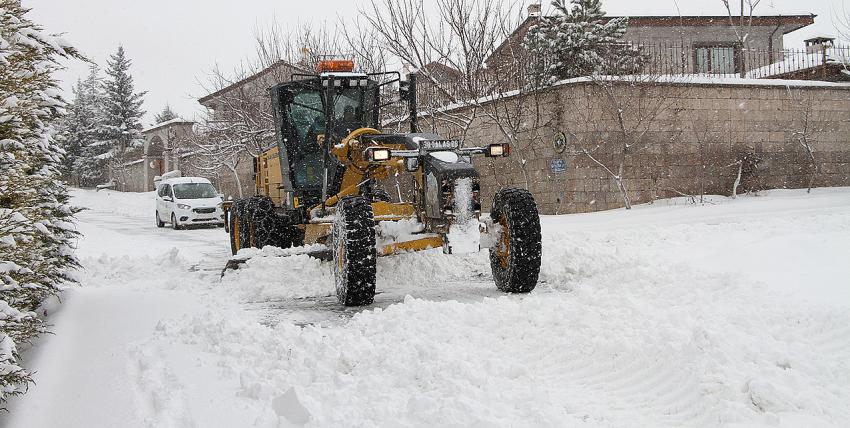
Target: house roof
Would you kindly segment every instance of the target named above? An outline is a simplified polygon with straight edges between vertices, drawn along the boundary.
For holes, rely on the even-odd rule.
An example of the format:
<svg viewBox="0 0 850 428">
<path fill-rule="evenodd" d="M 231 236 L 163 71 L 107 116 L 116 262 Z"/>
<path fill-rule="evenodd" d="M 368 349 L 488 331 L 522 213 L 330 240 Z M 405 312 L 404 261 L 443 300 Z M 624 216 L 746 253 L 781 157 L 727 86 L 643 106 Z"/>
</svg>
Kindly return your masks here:
<svg viewBox="0 0 850 428">
<path fill-rule="evenodd" d="M 184 120 L 180 118 L 176 118 L 168 121 L 162 122 L 143 129 L 141 132 L 146 133 L 160 129 L 166 127 L 182 124 L 193 124 L 196 122 Z"/>
<path fill-rule="evenodd" d="M 638 27 L 667 27 L 690 26 L 733 26 L 740 22 L 740 17 L 732 17 L 731 22 L 729 15 L 716 15 L 714 16 L 609 16 L 608 19 L 623 18 L 629 18 L 629 26 Z M 752 26 L 767 26 L 771 27 L 779 25 L 784 26 L 783 35 L 813 24 L 816 14 L 808 15 L 765 15 L 752 17 Z M 748 23 L 750 18 L 745 17 Z"/>
<path fill-rule="evenodd" d="M 217 97 L 233 89 L 263 77 L 282 66 L 291 68 L 293 72 L 298 72 L 309 73 L 309 71 L 286 61 L 280 60 L 260 71 L 241 80 L 235 82 L 227 86 L 199 99 L 198 102 L 204 106 Z"/>
</svg>

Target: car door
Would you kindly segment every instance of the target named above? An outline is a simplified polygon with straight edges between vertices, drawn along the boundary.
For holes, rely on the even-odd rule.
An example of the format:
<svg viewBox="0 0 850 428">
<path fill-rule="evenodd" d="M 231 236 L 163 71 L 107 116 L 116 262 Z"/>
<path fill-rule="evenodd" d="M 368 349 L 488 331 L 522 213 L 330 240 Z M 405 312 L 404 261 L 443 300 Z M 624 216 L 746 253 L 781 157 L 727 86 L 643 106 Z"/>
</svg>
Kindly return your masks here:
<svg viewBox="0 0 850 428">
<path fill-rule="evenodd" d="M 171 184 L 165 184 L 163 190 L 163 194 L 162 198 L 163 204 L 162 216 L 165 218 L 165 221 L 170 221 L 170 216 L 173 210 L 174 202 L 174 198 Z"/>
<path fill-rule="evenodd" d="M 166 184 L 162 184 L 158 187 L 155 199 L 156 210 L 159 220 L 164 221 L 166 220 L 167 216 L 163 199 L 165 188 Z"/>
</svg>

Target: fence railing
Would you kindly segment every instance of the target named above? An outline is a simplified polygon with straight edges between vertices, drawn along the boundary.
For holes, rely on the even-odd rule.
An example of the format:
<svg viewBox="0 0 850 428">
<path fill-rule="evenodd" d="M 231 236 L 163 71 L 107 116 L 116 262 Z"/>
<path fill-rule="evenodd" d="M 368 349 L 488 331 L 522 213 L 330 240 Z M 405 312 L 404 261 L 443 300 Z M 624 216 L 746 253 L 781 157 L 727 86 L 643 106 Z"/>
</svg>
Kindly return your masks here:
<svg viewBox="0 0 850 428">
<path fill-rule="evenodd" d="M 632 43 L 632 47 L 640 51 L 644 58 L 643 71 L 654 74 L 673 75 L 702 75 L 721 78 L 725 77 L 766 78 L 790 74 L 806 70 L 837 65 L 850 68 L 850 46 L 830 46 L 812 51 L 804 49 L 792 49 L 774 50 L 751 48 L 743 49 L 732 44 L 708 45 L 644 44 Z"/>
</svg>

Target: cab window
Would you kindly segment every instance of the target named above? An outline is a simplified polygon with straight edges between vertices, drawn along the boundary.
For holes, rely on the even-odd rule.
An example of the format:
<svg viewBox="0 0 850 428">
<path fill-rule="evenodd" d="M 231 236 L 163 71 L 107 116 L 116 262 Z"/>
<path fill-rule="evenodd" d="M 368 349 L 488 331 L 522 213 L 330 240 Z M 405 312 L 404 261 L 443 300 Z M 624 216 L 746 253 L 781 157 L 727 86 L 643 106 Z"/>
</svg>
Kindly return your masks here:
<svg viewBox="0 0 850 428">
<path fill-rule="evenodd" d="M 289 116 L 296 141 L 290 145 L 292 156 L 292 164 L 294 175 L 294 183 L 297 188 L 314 187 L 321 187 L 323 148 L 319 138 L 326 133 L 325 125 L 326 121 L 323 112 L 323 105 L 320 92 L 313 89 L 305 88 L 296 93 L 289 111 Z"/>
</svg>

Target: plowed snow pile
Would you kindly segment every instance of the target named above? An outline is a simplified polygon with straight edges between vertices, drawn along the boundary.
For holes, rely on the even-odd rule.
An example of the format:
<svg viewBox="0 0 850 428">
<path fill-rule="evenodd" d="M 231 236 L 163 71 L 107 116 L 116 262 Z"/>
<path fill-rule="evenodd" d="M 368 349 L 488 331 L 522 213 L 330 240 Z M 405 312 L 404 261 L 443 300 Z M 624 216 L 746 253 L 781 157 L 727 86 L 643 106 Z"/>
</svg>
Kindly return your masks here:
<svg viewBox="0 0 850 428">
<path fill-rule="evenodd" d="M 376 306 L 364 310 L 340 309 L 335 303 L 329 266 L 302 255 L 282 257 L 279 249 L 254 250 L 245 266 L 218 279 L 218 273 L 196 268 L 225 258 L 192 242 L 185 247 L 175 238 L 210 232 L 208 243 L 226 248 L 226 235 L 219 230 L 159 235 L 150 218 L 144 228 L 114 227 L 102 232 L 86 225 L 106 215 L 95 210 L 81 216 L 88 238 L 108 253 L 111 247 L 97 233 L 125 234 L 149 248 L 161 248 L 169 237 L 177 251 L 88 258 L 87 286 L 138 295 L 192 297 L 184 311 L 149 306 L 148 330 L 135 332 L 130 339 L 64 340 L 62 327 L 98 316 L 96 304 L 75 312 L 73 301 L 93 292 L 85 288 L 70 293 L 71 303 L 55 318 L 57 336 L 40 345 L 39 385 L 12 409 L 12 426 L 111 426 L 92 409 L 37 406 L 35 399 L 55 403 L 73 394 L 78 385 L 59 381 L 63 375 L 44 355 L 65 355 L 76 346 L 109 347 L 125 368 L 119 377 L 130 384 L 122 401 L 128 426 L 208 427 L 369 426 L 785 426 L 847 426 L 850 416 L 850 188 L 775 192 L 732 200 L 717 197 L 704 207 L 669 200 L 631 210 L 543 218 L 544 254 L 540 285 L 529 295 L 501 295 L 493 285 L 486 252 L 453 257 L 434 251 L 380 259 Z M 95 375 L 86 388 L 95 403 L 117 390 Z M 80 370 L 92 365 L 83 353 L 59 367 Z M 98 197 L 85 192 L 78 200 Z"/>
</svg>

